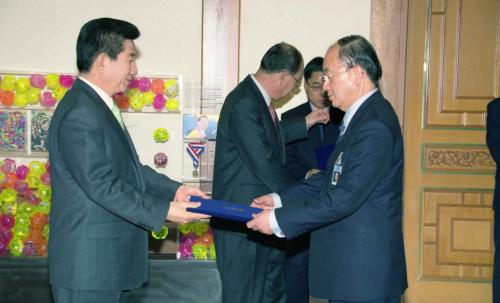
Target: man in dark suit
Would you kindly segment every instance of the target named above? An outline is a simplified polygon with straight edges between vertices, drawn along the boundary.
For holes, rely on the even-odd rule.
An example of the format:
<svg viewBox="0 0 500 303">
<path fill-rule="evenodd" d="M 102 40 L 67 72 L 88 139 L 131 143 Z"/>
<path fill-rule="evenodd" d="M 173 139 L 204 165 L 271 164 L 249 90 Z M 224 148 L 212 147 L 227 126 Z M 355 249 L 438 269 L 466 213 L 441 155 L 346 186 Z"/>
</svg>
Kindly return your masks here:
<svg viewBox="0 0 500 303">
<path fill-rule="evenodd" d="M 492 157 L 497 165 L 495 180 L 495 187 L 493 203 L 494 215 L 494 235 L 495 251 L 493 269 L 493 302 L 495 303 L 500 302 L 500 253 L 499 249 L 500 245 L 500 221 L 498 218 L 497 213 L 500 209 L 500 151 L 500 98 L 496 98 L 489 103 L 487 107 L 487 126 L 486 141 Z"/>
<path fill-rule="evenodd" d="M 207 216 L 187 212 L 185 208 L 199 205 L 188 202 L 190 195 L 204 195 L 200 190 L 183 185 L 157 173 L 149 167 L 141 165 L 127 130 L 123 125 L 120 112 L 113 102 L 112 95 L 124 91 L 137 72 L 135 60 L 136 52 L 134 41 L 140 34 L 136 26 L 124 21 L 107 18 L 90 20 L 82 27 L 77 40 L 77 63 L 79 77 L 61 101 L 53 115 L 49 130 L 49 145 L 52 191 L 51 224 L 48 254 L 50 281 L 55 302 L 127 302 L 129 289 L 140 287 L 147 278 L 148 268 L 148 230 L 160 230 L 166 219 L 182 223 Z"/>
<path fill-rule="evenodd" d="M 307 135 L 307 128 L 319 121 L 325 122 L 329 119 L 326 113 L 317 111 L 308 116 L 279 122 L 271 101 L 283 98 L 299 86 L 302 78 L 303 61 L 300 53 L 294 46 L 284 43 L 280 43 L 271 47 L 262 58 L 259 70 L 254 74 L 247 76 L 226 98 L 219 117 L 217 132 L 213 190 L 214 199 L 225 200 L 248 205 L 255 197 L 283 189 L 291 184 L 292 179 L 287 173 L 285 167 L 285 149 L 284 145 L 287 141 L 303 138 Z M 285 253 L 277 239 L 251 231 L 242 223 L 213 218 L 212 222 L 217 258 L 217 265 L 221 276 L 223 303 L 254 303 L 285 302 L 283 267 Z"/>
<path fill-rule="evenodd" d="M 316 155 L 319 148 L 331 151 L 337 139 L 339 131 L 338 127 L 343 117 L 344 112 L 331 106 L 323 87 L 322 78 L 323 57 L 315 57 L 304 67 L 304 88 L 307 98 L 306 102 L 282 114 L 282 120 L 306 116 L 314 110 L 322 110 L 329 113 L 330 121 L 325 124 L 317 124 L 309 128 L 307 138 L 291 142 L 286 145 L 286 168 L 296 181 L 302 180 L 323 168 Z M 287 241 L 286 247 L 285 282 L 287 303 L 309 303 L 308 270 L 309 248 L 309 232 L 298 237 Z"/>
<path fill-rule="evenodd" d="M 361 36 L 346 36 L 329 48 L 324 60 L 323 73 L 324 87 L 333 105 L 346 112 L 340 127 L 340 137 L 329 161 L 327 172 L 317 174 L 305 181 L 274 196 L 268 195 L 255 199 L 252 205 L 265 208 L 277 207 L 265 210 L 246 224 L 250 229 L 293 239 L 311 229 L 310 260 L 310 288 L 313 296 L 327 299 L 331 302 L 398 302 L 407 285 L 402 226 L 403 148 L 401 129 L 396 115 L 391 105 L 377 89 L 382 70 L 375 51 L 369 42 Z"/>
</svg>

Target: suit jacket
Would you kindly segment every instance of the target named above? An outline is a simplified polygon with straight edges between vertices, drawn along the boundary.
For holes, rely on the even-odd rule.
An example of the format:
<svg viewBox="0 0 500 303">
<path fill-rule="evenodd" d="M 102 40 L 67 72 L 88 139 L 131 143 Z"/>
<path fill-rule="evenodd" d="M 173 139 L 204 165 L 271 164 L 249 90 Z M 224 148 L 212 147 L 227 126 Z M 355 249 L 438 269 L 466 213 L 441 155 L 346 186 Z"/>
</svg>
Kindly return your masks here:
<svg viewBox="0 0 500 303">
<path fill-rule="evenodd" d="M 278 224 L 286 236 L 292 238 L 312 229 L 310 249 L 310 286 L 312 295 L 322 298 L 351 301 L 365 301 L 401 295 L 407 286 L 402 227 L 403 141 L 397 117 L 390 103 L 385 100 L 380 92 L 376 92 L 365 101 L 354 115 L 342 138 L 338 143 L 329 161 L 328 172 L 318 174 L 294 187 L 279 193 L 285 206 L 275 210 Z"/>
<path fill-rule="evenodd" d="M 287 158 L 286 167 L 288 172 L 293 176 L 295 180 L 299 180 L 303 179 L 308 171 L 313 168 L 318 168 L 315 149 L 321 146 L 335 143 L 339 133 L 338 127 L 342 120 L 344 113 L 340 110 L 331 106 L 329 111 L 330 117 L 330 121 L 324 125 L 317 124 L 309 128 L 307 138 L 291 142 L 286 145 L 286 154 Z M 312 112 L 309 101 L 308 101 L 282 114 L 282 119 L 285 120 L 291 118 L 305 117 Z M 320 128 L 321 126 L 323 129 L 323 141 L 321 141 Z"/>
<path fill-rule="evenodd" d="M 285 168 L 285 142 L 307 137 L 307 129 L 304 118 L 288 119 L 274 125 L 264 98 L 250 76 L 247 76 L 227 97 L 221 110 L 218 122 L 214 171 L 213 198 L 249 205 L 255 197 L 284 189 L 292 183 L 293 179 L 288 174 Z M 246 224 L 241 224 L 245 233 L 247 232 Z"/>
<path fill-rule="evenodd" d="M 285 121 L 274 124 L 264 98 L 252 78 L 248 76 L 227 96 L 220 113 L 217 130 L 213 191 L 213 198 L 249 205 L 253 198 L 283 189 L 291 184 L 292 179 L 285 169 L 285 151 L 284 142 L 307 136 L 307 129 L 304 118 Z M 266 236 L 248 229 L 244 223 L 215 218 L 211 218 L 211 222 L 214 229 L 214 237 L 217 254 L 217 265 L 221 274 L 222 286 L 222 297 L 224 302 L 254 303 L 277 302 L 284 302 L 284 280 L 283 271 L 284 251 L 282 250 L 284 242 L 272 236 Z"/>
<path fill-rule="evenodd" d="M 495 187 L 493 203 L 493 209 L 498 210 L 500 206 L 500 164 L 499 166 L 500 160 L 500 98 L 496 98 L 489 103 L 487 107 L 487 125 L 486 142 L 489 149 L 492 157 L 497 165 L 496 170 L 495 183 Z"/>
<path fill-rule="evenodd" d="M 163 224 L 171 201 L 180 183 L 171 180 L 148 167 L 140 164 L 133 144 L 126 130 L 122 130 L 119 124 L 109 108 L 93 89 L 78 78 L 72 87 L 61 101 L 53 115 L 49 130 L 49 146 L 52 188 L 52 201 L 50 217 L 51 228 L 48 252 L 50 283 L 60 287 L 85 290 L 119 290 L 139 287 L 147 279 L 148 239 L 148 230 L 159 230 Z"/>
</svg>

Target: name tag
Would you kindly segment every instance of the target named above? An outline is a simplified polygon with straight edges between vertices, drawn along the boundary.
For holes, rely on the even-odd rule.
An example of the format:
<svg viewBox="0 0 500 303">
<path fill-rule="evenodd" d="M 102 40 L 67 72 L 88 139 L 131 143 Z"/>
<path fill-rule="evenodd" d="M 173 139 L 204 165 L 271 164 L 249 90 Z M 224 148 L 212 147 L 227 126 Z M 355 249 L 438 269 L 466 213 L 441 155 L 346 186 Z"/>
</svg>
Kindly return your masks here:
<svg viewBox="0 0 500 303">
<path fill-rule="evenodd" d="M 336 186 L 339 181 L 342 173 L 343 166 L 342 162 L 342 158 L 343 152 L 341 152 L 335 161 L 333 169 L 332 176 L 331 184 Z"/>
</svg>

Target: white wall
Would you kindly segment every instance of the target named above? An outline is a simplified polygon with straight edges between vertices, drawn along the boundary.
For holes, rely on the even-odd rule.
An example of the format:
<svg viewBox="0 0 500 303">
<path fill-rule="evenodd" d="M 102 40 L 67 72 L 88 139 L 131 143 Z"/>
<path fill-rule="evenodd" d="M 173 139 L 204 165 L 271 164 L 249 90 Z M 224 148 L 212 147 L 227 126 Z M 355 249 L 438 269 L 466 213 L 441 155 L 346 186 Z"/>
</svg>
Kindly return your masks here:
<svg viewBox="0 0 500 303">
<path fill-rule="evenodd" d="M 76 40 L 81 26 L 90 19 L 102 17 L 111 17 L 126 20 L 135 24 L 141 30 L 141 37 L 135 41 L 140 54 L 137 62 L 140 75 L 181 75 L 185 78 L 199 78 L 201 73 L 201 46 L 202 2 L 198 0 L 154 0 L 142 1 L 120 0 L 52 0 L 48 1 L 30 0 L 0 0 L 0 65 L 0 72 L 45 72 L 76 73 Z M 171 140 L 161 145 L 157 144 L 155 148 L 166 153 L 169 157 L 167 168 L 159 170 L 177 181 L 182 178 L 182 115 L 164 114 L 165 120 L 159 119 L 157 114 L 153 114 L 154 119 L 144 120 L 144 132 L 141 136 L 136 128 L 131 132 L 142 162 L 153 166 L 153 151 L 142 147 L 150 147 L 152 140 L 152 130 L 158 127 L 166 127 L 171 133 Z"/>
<path fill-rule="evenodd" d="M 341 37 L 351 34 L 359 34 L 369 38 L 370 30 L 370 0 L 253 0 L 241 0 L 240 47 L 240 79 L 244 78 L 247 74 L 255 72 L 258 68 L 262 57 L 269 47 L 276 43 L 284 41 L 293 45 L 300 50 L 304 58 L 304 65 L 315 56 L 324 56 L 328 47 Z M 282 107 L 276 110 L 279 114 L 306 101 L 306 96 L 302 89 L 300 93 Z"/>
</svg>

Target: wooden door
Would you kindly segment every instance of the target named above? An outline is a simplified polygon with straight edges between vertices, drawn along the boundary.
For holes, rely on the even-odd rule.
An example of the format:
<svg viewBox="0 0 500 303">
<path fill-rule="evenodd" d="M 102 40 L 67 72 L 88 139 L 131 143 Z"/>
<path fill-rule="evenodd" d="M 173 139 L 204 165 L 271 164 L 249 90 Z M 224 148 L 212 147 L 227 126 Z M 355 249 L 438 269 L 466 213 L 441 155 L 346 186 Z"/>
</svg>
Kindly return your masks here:
<svg viewBox="0 0 500 303">
<path fill-rule="evenodd" d="M 500 0 L 410 0 L 408 10 L 407 55 L 404 126 L 405 150 L 404 226 L 409 282 L 410 286 L 405 295 L 405 303 L 468 303 L 491 302 L 491 286 L 493 251 L 493 218 L 491 209 L 495 166 L 485 144 L 485 113 L 487 102 L 500 95 Z"/>
</svg>

